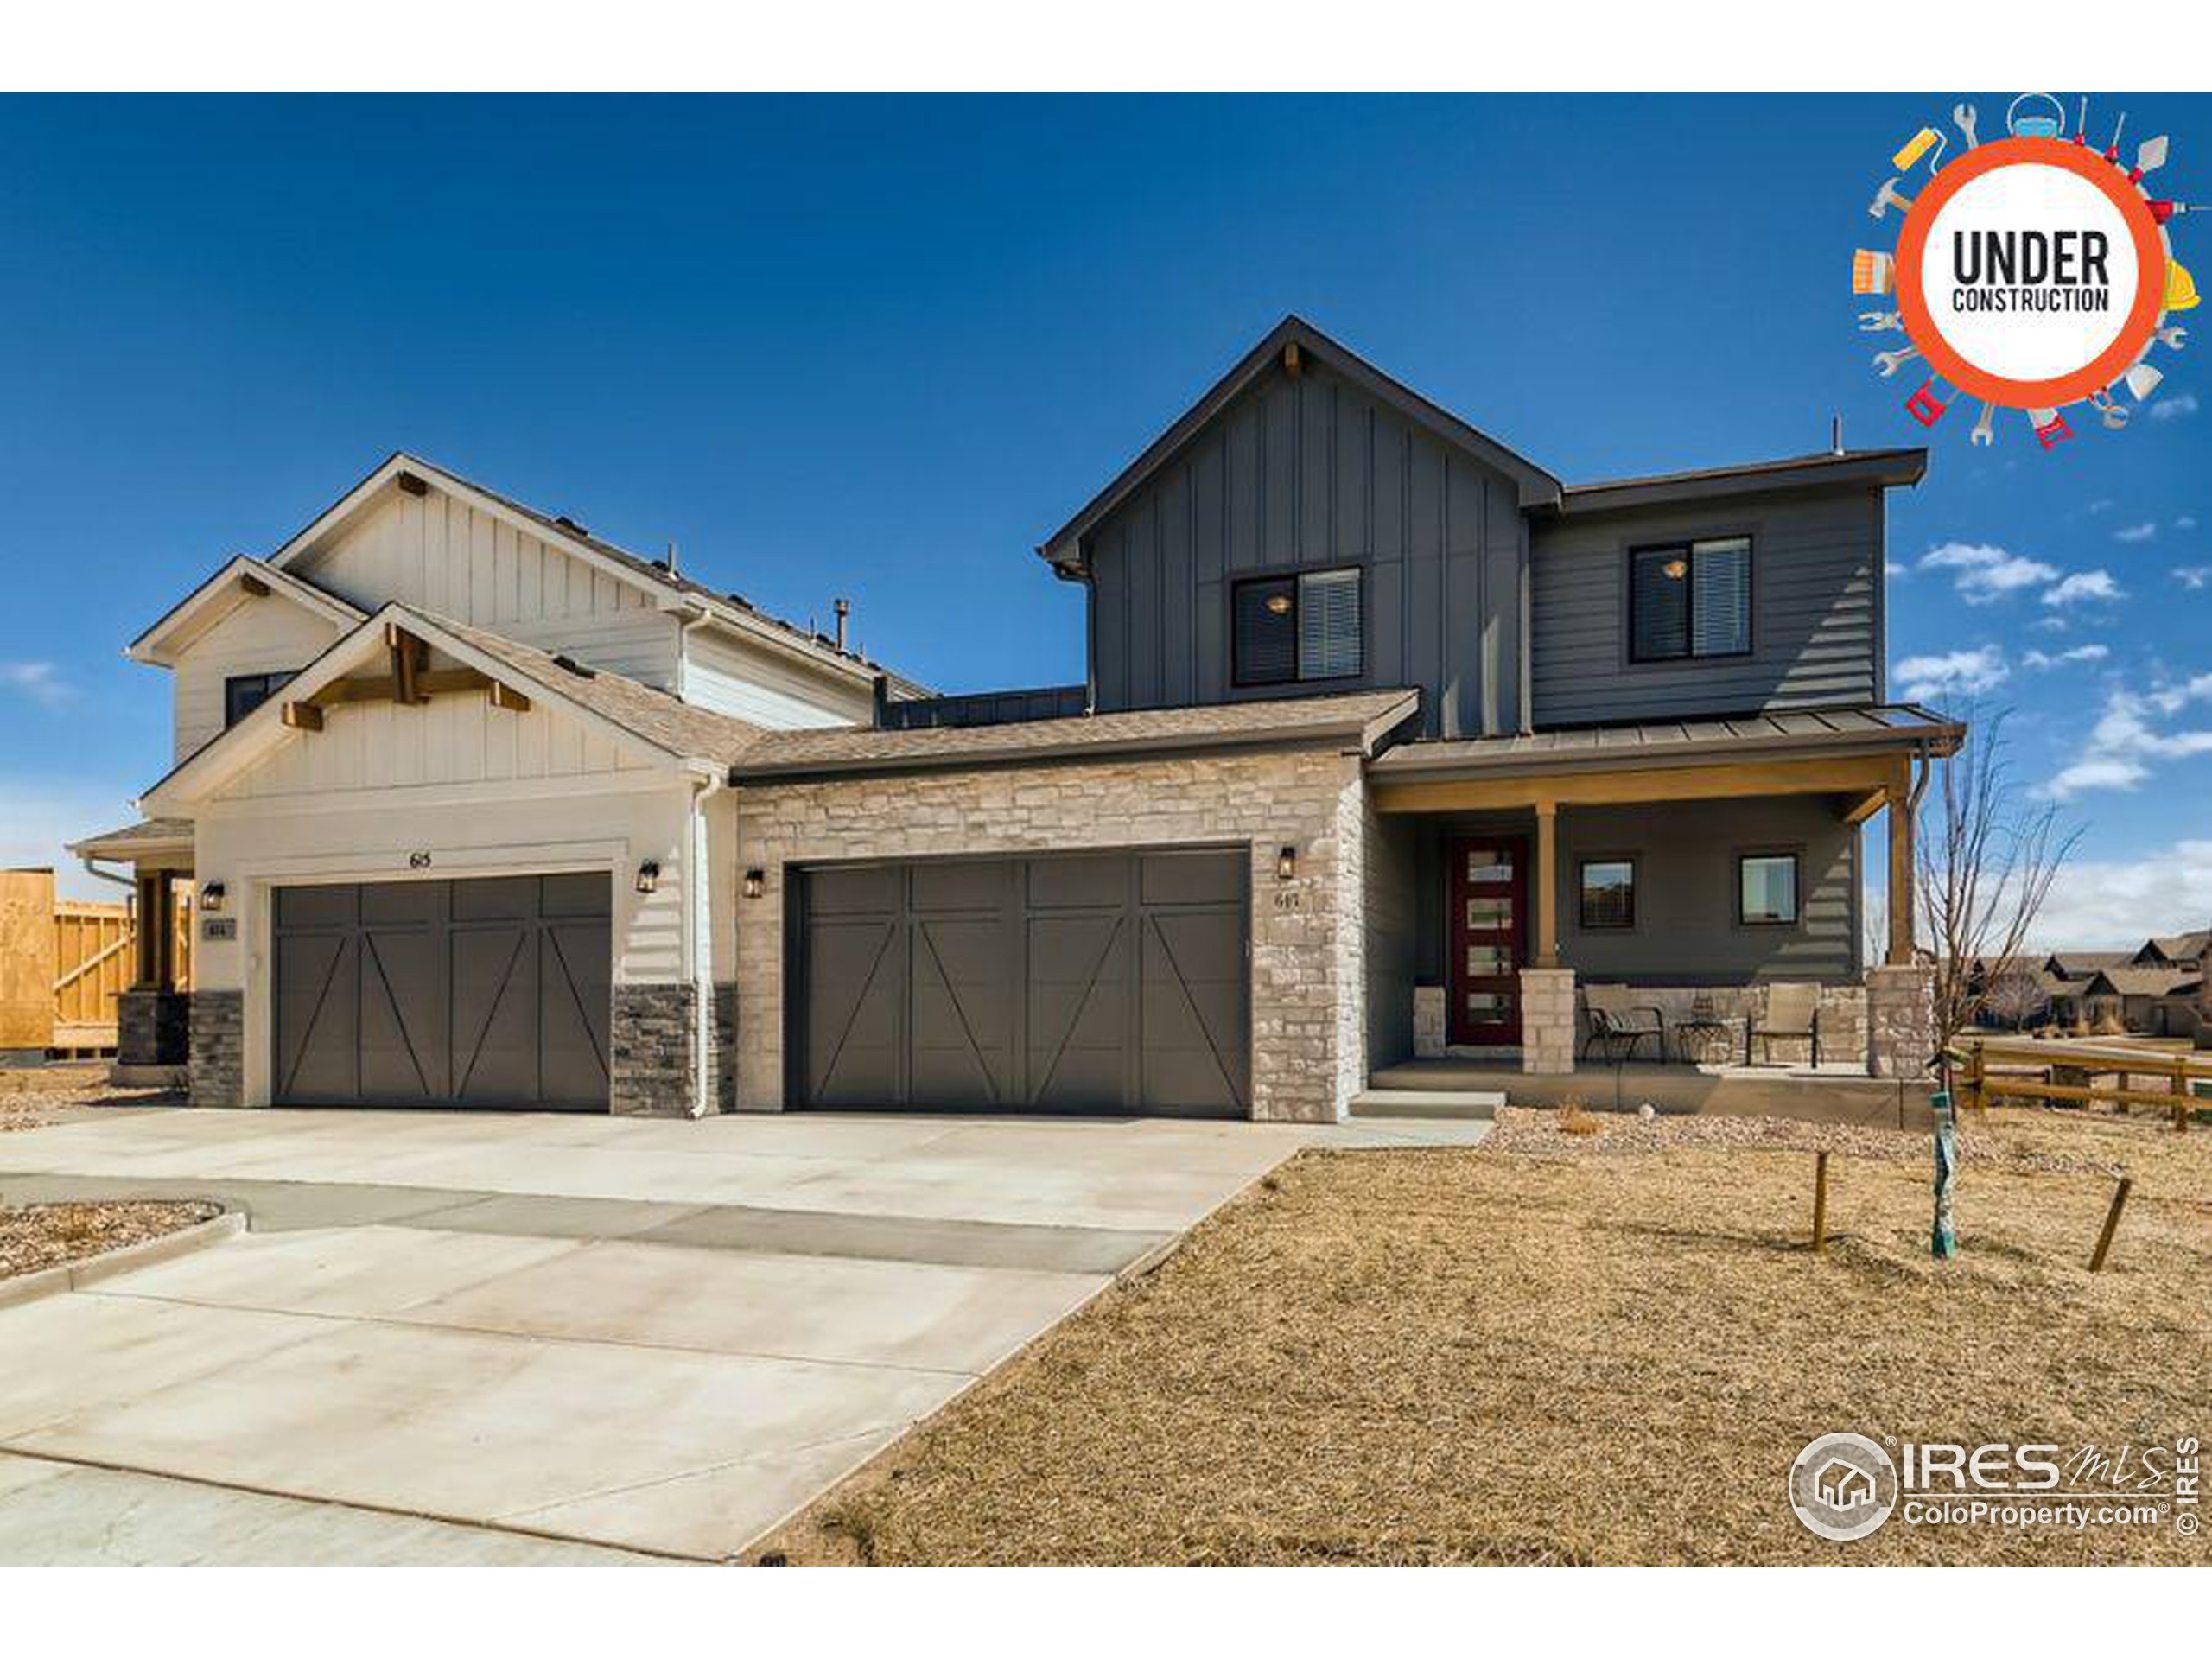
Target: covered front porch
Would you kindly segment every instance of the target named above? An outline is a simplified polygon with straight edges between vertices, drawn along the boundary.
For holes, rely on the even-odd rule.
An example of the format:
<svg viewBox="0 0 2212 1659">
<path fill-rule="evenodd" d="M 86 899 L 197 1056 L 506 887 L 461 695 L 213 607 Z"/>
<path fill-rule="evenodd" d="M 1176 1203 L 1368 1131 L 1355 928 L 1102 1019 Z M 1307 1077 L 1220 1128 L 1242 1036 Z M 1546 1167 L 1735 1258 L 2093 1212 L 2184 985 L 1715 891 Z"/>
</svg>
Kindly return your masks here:
<svg viewBox="0 0 2212 1659">
<path fill-rule="evenodd" d="M 194 913 L 194 830 L 189 820 L 152 818 L 92 836 L 68 848 L 89 869 L 106 879 L 128 880 L 132 887 L 133 968 L 130 986 L 117 995 L 117 1041 L 113 1079 L 122 1084 L 181 1084 L 188 1060 Z M 104 861 L 127 867 L 127 877 L 99 868 Z"/>
<path fill-rule="evenodd" d="M 1929 758 L 1955 749 L 1961 730 L 1915 707 L 1884 706 L 1732 720 L 1582 728 L 1516 737 L 1405 745 L 1373 766 L 1369 931 L 1371 1077 L 1408 1061 L 1452 1061 L 1514 1078 L 1574 1077 L 1584 1097 L 1636 1069 L 1648 1086 L 1687 1100 L 1768 1085 L 1917 1074 L 1928 1058 L 1929 976 L 1913 957 L 1911 809 Z M 1880 814 L 1892 905 L 1871 950 L 1862 899 L 1861 827 Z"/>
</svg>

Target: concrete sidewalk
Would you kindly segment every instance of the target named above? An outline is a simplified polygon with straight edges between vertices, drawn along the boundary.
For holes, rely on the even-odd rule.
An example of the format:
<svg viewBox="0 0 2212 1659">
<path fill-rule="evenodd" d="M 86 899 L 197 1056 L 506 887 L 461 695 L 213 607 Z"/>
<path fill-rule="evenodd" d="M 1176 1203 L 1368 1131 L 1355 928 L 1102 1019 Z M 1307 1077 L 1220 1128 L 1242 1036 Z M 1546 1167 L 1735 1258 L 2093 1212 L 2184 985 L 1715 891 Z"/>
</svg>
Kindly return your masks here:
<svg viewBox="0 0 2212 1659">
<path fill-rule="evenodd" d="M 1296 1127 L 920 1117 L 728 1118 L 698 1123 L 531 1115 L 148 1111 L 0 1136 L 0 1198 L 11 1203 L 100 1195 L 214 1196 L 246 1211 L 253 1230 L 219 1247 L 0 1313 L 0 1560 L 532 1559 L 728 1558 L 1303 1144 L 1401 1144 L 1446 1137 L 1431 1126 Z"/>
</svg>

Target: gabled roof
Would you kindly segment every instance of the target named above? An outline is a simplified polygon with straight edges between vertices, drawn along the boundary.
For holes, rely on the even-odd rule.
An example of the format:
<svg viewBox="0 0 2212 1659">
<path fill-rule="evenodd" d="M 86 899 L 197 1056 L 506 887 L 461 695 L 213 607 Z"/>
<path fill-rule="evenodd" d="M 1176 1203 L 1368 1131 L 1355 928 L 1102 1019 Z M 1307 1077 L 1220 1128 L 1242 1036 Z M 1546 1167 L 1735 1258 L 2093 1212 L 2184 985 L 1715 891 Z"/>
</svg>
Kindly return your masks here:
<svg viewBox="0 0 2212 1659">
<path fill-rule="evenodd" d="M 190 854 L 194 845 L 194 825 L 189 819 L 167 818 L 139 821 L 67 844 L 67 850 L 79 858 L 130 859 L 181 851 Z"/>
<path fill-rule="evenodd" d="M 346 629 L 359 624 L 364 614 L 357 607 L 300 577 L 254 557 L 242 555 L 231 558 L 126 647 L 124 654 L 134 661 L 165 666 L 175 662 L 178 643 L 213 623 L 232 608 L 264 594 L 285 599 Z"/>
<path fill-rule="evenodd" d="M 269 563 L 280 569 L 309 560 L 344 524 L 404 485 L 407 475 L 435 486 L 531 536 L 543 539 L 651 596 L 661 608 L 678 612 L 689 602 L 707 617 L 737 632 L 861 680 L 887 675 L 901 695 L 927 695 L 927 690 L 859 653 L 839 647 L 833 639 L 764 612 L 738 594 L 720 592 L 591 533 L 586 527 L 564 515 L 546 513 L 416 455 L 397 450 L 270 556 Z"/>
<path fill-rule="evenodd" d="M 1216 749 L 1333 743 L 1365 756 L 1419 711 L 1419 692 L 1412 690 L 1389 690 L 1318 696 L 1260 699 L 1235 703 L 1071 716 L 1009 724 L 893 730 L 873 728 L 825 728 L 770 732 L 736 764 L 733 775 L 738 782 L 855 772 L 924 770 Z"/>
<path fill-rule="evenodd" d="M 2124 964 L 2132 960 L 2132 953 L 2125 951 L 2095 951 L 2062 950 L 2049 953 L 2044 960 L 2045 968 L 2061 980 L 2086 981 L 2100 969 Z"/>
<path fill-rule="evenodd" d="M 2193 992 L 2202 981 L 2195 965 L 2170 967 L 2150 965 L 2117 965 L 2099 969 L 2088 982 L 2086 995 L 2138 995 L 2160 997 L 2183 992 Z"/>
<path fill-rule="evenodd" d="M 2192 966 L 2205 954 L 2208 940 L 2212 938 L 2212 931 L 2198 931 L 2174 936 L 2153 936 L 2131 960 L 2148 964 L 2161 962 Z"/>
<path fill-rule="evenodd" d="M 765 733 L 762 728 L 678 701 L 671 695 L 606 671 L 590 669 L 509 639 L 405 605 L 387 604 L 300 671 L 281 696 L 272 697 L 194 752 L 147 791 L 140 804 L 148 811 L 168 811 L 200 798 L 275 748 L 289 733 L 281 722 L 283 704 L 307 700 L 350 670 L 385 652 L 384 625 L 393 622 L 448 656 L 500 683 L 518 686 L 612 740 L 652 751 L 673 770 L 718 776 Z"/>
<path fill-rule="evenodd" d="M 1178 455 L 1219 412 L 1280 359 L 1291 345 L 1440 440 L 1469 454 L 1514 480 L 1522 509 L 1558 502 L 1561 482 L 1545 469 L 1401 383 L 1294 314 L 1284 319 L 1070 520 L 1040 543 L 1037 550 L 1063 575 L 1078 575 L 1085 563 L 1082 539 L 1151 475 Z"/>
</svg>

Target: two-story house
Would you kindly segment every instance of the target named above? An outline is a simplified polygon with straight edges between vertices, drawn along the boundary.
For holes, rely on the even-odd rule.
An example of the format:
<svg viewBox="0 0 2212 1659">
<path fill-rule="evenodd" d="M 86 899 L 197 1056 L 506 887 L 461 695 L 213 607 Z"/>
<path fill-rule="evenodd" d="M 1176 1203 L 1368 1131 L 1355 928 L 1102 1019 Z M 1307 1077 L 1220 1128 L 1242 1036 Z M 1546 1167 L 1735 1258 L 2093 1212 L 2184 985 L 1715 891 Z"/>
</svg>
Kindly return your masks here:
<svg viewBox="0 0 2212 1659">
<path fill-rule="evenodd" d="M 1840 452 L 1656 478 L 1570 486 L 1293 318 L 1274 330 L 1038 550 L 1088 607 L 1088 661 L 1081 684 L 933 698 L 820 639 L 411 458 L 396 457 L 268 559 L 234 561 L 131 648 L 176 670 L 179 765 L 144 799 L 150 821 L 79 848 L 137 864 L 154 903 L 163 870 L 192 872 L 202 931 L 188 1021 L 149 959 L 133 1040 L 146 1055 L 190 1047 L 193 1096 L 205 1103 L 451 1102 L 686 1112 L 817 1107 L 1153 1111 L 1323 1121 L 1340 1115 L 1375 1069 L 1421 1052 L 1490 1055 L 1534 1072 L 1573 1066 L 1577 976 L 1679 999 L 1798 981 L 1826 988 L 1824 1047 L 1888 1075 L 1926 1060 L 1927 971 L 1913 963 L 1909 903 L 1896 904 L 1882 964 L 1862 963 L 1860 825 L 1886 806 L 1891 891 L 1911 889 L 1909 801 L 1961 728 L 1885 696 L 1884 496 L 1923 475 L 1923 451 Z"/>
</svg>

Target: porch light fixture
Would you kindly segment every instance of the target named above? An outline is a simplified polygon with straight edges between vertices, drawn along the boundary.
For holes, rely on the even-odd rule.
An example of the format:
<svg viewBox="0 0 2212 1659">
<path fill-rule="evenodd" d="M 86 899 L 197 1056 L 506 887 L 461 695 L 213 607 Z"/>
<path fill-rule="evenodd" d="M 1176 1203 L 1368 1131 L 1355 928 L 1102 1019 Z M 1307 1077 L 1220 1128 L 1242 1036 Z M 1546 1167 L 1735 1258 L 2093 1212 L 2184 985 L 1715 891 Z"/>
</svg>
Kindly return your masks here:
<svg viewBox="0 0 2212 1659">
<path fill-rule="evenodd" d="M 1281 616 L 1288 614 L 1293 606 L 1293 600 L 1287 592 L 1279 592 L 1269 595 L 1263 601 L 1264 607 L 1270 614 Z"/>
<path fill-rule="evenodd" d="M 1681 581 L 1688 575 L 1688 561 L 1678 558 L 1668 562 L 1662 568 L 1664 575 L 1671 580 Z"/>
<path fill-rule="evenodd" d="M 1288 881 L 1295 879 L 1297 864 L 1297 849 L 1293 845 L 1285 845 L 1280 848 L 1275 864 L 1275 872 L 1279 880 Z"/>
<path fill-rule="evenodd" d="M 653 894 L 657 890 L 661 868 L 657 861 L 648 860 L 641 862 L 639 868 L 635 883 L 636 891 L 641 894 Z"/>
<path fill-rule="evenodd" d="M 748 899 L 757 899 L 762 896 L 765 886 L 765 873 L 761 868 L 754 868 L 745 871 L 743 880 L 743 894 Z"/>
<path fill-rule="evenodd" d="M 203 914 L 220 913 L 224 906 L 226 887 L 221 880 L 206 882 L 201 890 L 200 903 Z"/>
</svg>

